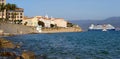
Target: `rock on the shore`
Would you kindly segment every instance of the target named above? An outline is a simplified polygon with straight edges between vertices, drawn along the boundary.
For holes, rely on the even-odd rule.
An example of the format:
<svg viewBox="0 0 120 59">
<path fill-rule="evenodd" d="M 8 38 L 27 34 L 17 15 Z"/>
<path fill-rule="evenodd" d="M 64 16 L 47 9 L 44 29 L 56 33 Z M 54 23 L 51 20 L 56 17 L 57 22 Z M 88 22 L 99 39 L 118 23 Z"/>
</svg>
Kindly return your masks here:
<svg viewBox="0 0 120 59">
<path fill-rule="evenodd" d="M 0 48 L 15 48 L 17 46 L 10 41 L 2 38 L 0 38 L 0 39 Z"/>
<path fill-rule="evenodd" d="M 35 59 L 35 54 L 33 52 L 29 51 L 23 51 L 22 54 L 22 58 L 25 59 Z"/>
</svg>

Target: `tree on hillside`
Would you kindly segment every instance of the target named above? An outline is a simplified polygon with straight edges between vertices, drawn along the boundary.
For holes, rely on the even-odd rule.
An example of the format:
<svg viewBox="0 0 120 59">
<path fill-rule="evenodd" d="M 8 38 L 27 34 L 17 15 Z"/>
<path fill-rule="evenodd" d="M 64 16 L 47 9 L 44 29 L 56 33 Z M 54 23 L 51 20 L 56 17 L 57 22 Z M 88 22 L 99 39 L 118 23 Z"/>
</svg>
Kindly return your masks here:
<svg viewBox="0 0 120 59">
<path fill-rule="evenodd" d="M 4 4 L 0 4 L 0 11 L 2 15 L 2 21 L 3 19 L 4 12 L 5 8 L 5 5 Z"/>
<path fill-rule="evenodd" d="M 67 22 L 67 27 L 73 27 L 73 24 L 69 22 Z"/>
<path fill-rule="evenodd" d="M 43 28 L 45 26 L 44 22 L 40 21 L 38 21 L 38 25 L 40 26 L 40 24 Z"/>
</svg>

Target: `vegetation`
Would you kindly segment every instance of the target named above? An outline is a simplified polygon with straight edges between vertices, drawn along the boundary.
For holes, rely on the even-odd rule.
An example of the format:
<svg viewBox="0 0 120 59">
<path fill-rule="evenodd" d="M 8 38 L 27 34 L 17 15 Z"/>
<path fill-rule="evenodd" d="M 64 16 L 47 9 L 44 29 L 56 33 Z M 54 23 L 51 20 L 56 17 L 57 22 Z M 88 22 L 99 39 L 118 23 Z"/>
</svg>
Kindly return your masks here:
<svg viewBox="0 0 120 59">
<path fill-rule="evenodd" d="M 0 4 L 0 11 L 2 14 L 2 18 L 3 20 L 3 15 L 5 14 L 3 14 L 5 9 L 5 5 L 4 4 Z"/>
<path fill-rule="evenodd" d="M 29 22 L 25 22 L 24 25 L 27 25 L 28 23 Z"/>
<path fill-rule="evenodd" d="M 80 26 L 69 22 L 67 23 L 67 27 L 78 27 Z"/>
<path fill-rule="evenodd" d="M 68 22 L 67 25 L 67 27 L 73 27 L 73 24 Z"/>
<path fill-rule="evenodd" d="M 44 22 L 40 21 L 38 21 L 38 25 L 40 26 L 40 24 L 43 28 L 45 26 Z"/>
<path fill-rule="evenodd" d="M 9 3 L 5 5 L 4 4 L 0 4 L 0 12 L 2 12 L 2 21 L 3 19 L 3 13 L 6 9 L 6 20 L 10 19 L 8 17 L 9 13 L 8 15 L 9 11 L 15 11 L 16 7 L 17 8 L 16 4 L 11 4 Z"/>
<path fill-rule="evenodd" d="M 12 4 L 8 3 L 7 5 L 6 3 L 6 20 L 10 20 L 9 19 L 8 15 L 9 17 L 9 11 L 10 11 L 14 12 L 12 14 L 12 22 L 13 20 L 16 16 L 17 15 L 15 11 L 16 7 L 17 8 L 16 4 Z"/>
<path fill-rule="evenodd" d="M 14 20 L 15 25 L 16 24 L 23 24 L 21 22 L 23 21 L 21 20 Z"/>
<path fill-rule="evenodd" d="M 50 27 L 53 28 L 57 27 L 57 25 L 55 24 L 50 24 Z"/>
<path fill-rule="evenodd" d="M 12 21 L 15 20 L 16 20 L 16 15 L 19 15 L 15 12 L 13 12 L 11 13 L 12 17 L 11 15 Z"/>
</svg>

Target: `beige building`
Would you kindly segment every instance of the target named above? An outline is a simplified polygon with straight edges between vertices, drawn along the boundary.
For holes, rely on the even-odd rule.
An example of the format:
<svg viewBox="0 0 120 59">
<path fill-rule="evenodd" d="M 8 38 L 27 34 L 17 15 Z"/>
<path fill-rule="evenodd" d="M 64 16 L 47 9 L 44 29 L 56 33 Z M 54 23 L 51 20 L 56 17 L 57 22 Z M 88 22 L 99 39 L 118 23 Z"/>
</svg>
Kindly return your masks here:
<svg viewBox="0 0 120 59">
<path fill-rule="evenodd" d="M 3 14 L 1 11 L 0 14 L 0 18 L 2 18 L 2 14 L 4 19 L 6 16 L 6 11 L 4 10 Z M 6 0 L 0 0 L 0 4 L 4 4 L 5 5 L 6 4 Z"/>
<path fill-rule="evenodd" d="M 33 17 L 29 18 L 28 17 L 24 17 L 23 21 L 22 22 L 23 25 L 30 26 L 37 26 L 38 24 L 37 18 L 38 19 L 37 17 Z"/>
<path fill-rule="evenodd" d="M 52 20 L 54 21 L 53 22 L 59 27 L 67 27 L 67 21 L 63 20 L 65 19 L 60 18 L 56 18 Z"/>
<path fill-rule="evenodd" d="M 43 27 L 48 27 L 48 28 L 53 26 L 50 25 L 56 25 L 58 27 L 67 27 L 67 21 L 63 20 L 65 19 L 59 18 L 48 18 L 48 16 L 42 17 L 44 16 L 35 16 L 37 17 L 29 18 L 24 18 L 23 22 L 22 23 L 28 26 L 36 26 L 41 25 Z M 40 23 L 42 24 L 39 24 Z"/>
<path fill-rule="evenodd" d="M 50 27 L 50 24 L 53 24 L 50 22 L 52 21 L 47 18 L 40 16 L 35 16 L 37 17 L 28 18 L 24 18 L 23 22 L 21 23 L 25 24 L 25 22 L 27 26 L 36 26 L 41 25 L 43 27 Z M 39 22 L 42 23 L 44 24 L 38 24 Z"/>
<path fill-rule="evenodd" d="M 24 9 L 20 8 L 16 8 L 15 11 L 9 11 L 9 20 L 23 20 L 24 16 Z"/>
</svg>

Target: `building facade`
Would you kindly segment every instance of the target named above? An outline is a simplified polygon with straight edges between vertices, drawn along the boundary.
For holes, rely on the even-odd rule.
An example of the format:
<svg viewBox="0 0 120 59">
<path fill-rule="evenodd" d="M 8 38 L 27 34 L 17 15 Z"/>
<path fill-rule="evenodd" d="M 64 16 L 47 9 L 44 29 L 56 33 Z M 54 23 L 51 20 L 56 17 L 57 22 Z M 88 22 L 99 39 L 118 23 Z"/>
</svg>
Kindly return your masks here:
<svg viewBox="0 0 120 59">
<path fill-rule="evenodd" d="M 27 26 L 35 26 L 42 25 L 40 26 L 49 28 L 54 26 L 61 27 L 67 27 L 67 21 L 63 20 L 65 19 L 59 18 L 47 18 L 49 17 L 35 16 L 37 17 L 29 18 L 25 18 L 22 23 L 26 25 Z"/>
<path fill-rule="evenodd" d="M 56 18 L 52 21 L 58 26 L 56 27 L 67 27 L 67 21 L 63 20 L 65 19 L 60 18 Z"/>
<path fill-rule="evenodd" d="M 37 17 L 34 17 L 30 18 L 24 17 L 24 20 L 22 20 L 22 24 L 28 26 L 38 26 L 38 24 Z"/>
<path fill-rule="evenodd" d="M 15 11 L 9 11 L 8 17 L 9 15 L 9 20 L 14 20 L 12 21 L 17 20 L 23 20 L 24 14 L 24 9 L 20 8 L 16 8 Z"/>
<path fill-rule="evenodd" d="M 24 19 L 22 23 L 25 24 L 25 22 L 27 26 L 37 26 L 41 25 L 43 27 L 50 27 L 51 21 L 44 17 L 40 16 L 35 16 L 37 17 L 28 18 Z M 39 25 L 39 23 L 40 23 L 40 24 Z"/>
<path fill-rule="evenodd" d="M 9 13 L 8 12 L 7 16 L 9 16 L 9 20 L 23 20 L 24 16 L 24 9 L 22 8 L 16 8 L 15 11 L 8 11 Z M 0 17 L 1 19 L 3 15 L 3 18 L 6 18 L 6 11 L 5 9 L 4 12 L 0 12 Z M 6 0 L 0 0 L 0 4 L 2 4 L 6 5 Z"/>
<path fill-rule="evenodd" d="M 0 12 L 0 18 L 2 18 L 2 15 L 4 19 L 6 16 L 6 11 L 4 9 L 4 12 Z M 6 0 L 0 0 L 0 4 L 2 4 L 6 5 Z"/>
</svg>

